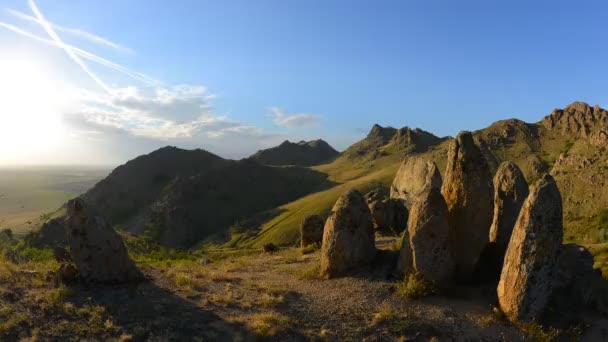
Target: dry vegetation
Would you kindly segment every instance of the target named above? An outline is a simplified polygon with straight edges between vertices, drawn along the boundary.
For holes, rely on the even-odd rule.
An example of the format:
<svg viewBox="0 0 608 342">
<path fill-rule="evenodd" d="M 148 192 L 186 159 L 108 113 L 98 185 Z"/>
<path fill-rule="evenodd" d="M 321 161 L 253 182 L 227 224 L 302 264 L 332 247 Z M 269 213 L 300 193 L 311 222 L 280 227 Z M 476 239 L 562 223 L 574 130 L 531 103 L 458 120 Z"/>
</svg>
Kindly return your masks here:
<svg viewBox="0 0 608 342">
<path fill-rule="evenodd" d="M 39 260 L 16 265 L 4 260 L 0 261 L 0 340 L 119 340 L 123 341 L 158 340 L 244 340 L 260 338 L 274 340 L 414 340 L 427 341 L 436 337 L 439 341 L 456 336 L 473 339 L 520 341 L 533 338 L 540 340 L 558 334 L 570 336 L 571 332 L 545 329 L 537 325 L 517 326 L 508 323 L 493 311 L 494 300 L 491 289 L 481 287 L 458 289 L 448 295 L 433 295 L 427 285 L 412 277 L 405 281 L 392 279 L 386 268 L 374 266 L 364 273 L 338 279 L 324 280 L 318 278 L 320 250 L 302 252 L 300 248 L 288 248 L 272 254 L 258 252 L 239 256 L 227 256 L 202 266 L 195 258 L 184 258 L 175 253 L 172 259 L 138 255 L 138 264 L 149 280 L 136 286 L 116 287 L 56 286 L 46 279 L 46 273 L 57 266 L 56 262 Z M 593 325 L 587 333 L 599 334 L 600 325 Z"/>
</svg>

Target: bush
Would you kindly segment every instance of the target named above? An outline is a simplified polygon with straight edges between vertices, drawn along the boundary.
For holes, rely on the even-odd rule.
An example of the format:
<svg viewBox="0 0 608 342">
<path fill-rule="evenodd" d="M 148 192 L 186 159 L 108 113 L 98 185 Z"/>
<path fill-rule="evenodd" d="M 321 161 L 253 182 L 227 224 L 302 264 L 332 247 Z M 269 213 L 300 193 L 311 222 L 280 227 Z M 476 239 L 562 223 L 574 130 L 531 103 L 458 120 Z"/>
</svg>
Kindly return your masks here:
<svg viewBox="0 0 608 342">
<path fill-rule="evenodd" d="M 397 295 L 405 299 L 416 299 L 425 297 L 433 293 L 431 286 L 418 275 L 414 274 L 409 274 L 397 287 Z"/>
</svg>

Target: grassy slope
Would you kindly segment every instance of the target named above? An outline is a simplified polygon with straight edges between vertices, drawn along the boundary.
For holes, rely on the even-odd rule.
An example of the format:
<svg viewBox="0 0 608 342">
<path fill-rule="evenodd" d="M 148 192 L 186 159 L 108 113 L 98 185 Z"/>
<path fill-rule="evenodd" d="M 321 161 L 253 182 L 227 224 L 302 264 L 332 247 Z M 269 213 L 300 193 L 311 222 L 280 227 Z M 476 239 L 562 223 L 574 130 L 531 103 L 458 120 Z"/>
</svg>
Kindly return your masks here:
<svg viewBox="0 0 608 342">
<path fill-rule="evenodd" d="M 342 157 L 332 163 L 315 167 L 319 171 L 327 173 L 331 180 L 340 184 L 330 189 L 309 195 L 280 207 L 281 213 L 262 225 L 260 233 L 252 239 L 246 241 L 243 246 L 259 247 L 265 243 L 270 242 L 279 245 L 293 245 L 299 238 L 299 226 L 304 217 L 311 214 L 319 214 L 326 217 L 340 195 L 350 189 L 356 189 L 364 193 L 381 184 L 387 186 L 391 184 L 395 174 L 404 156 L 390 144 L 383 147 L 383 157 L 371 161 L 363 159 L 349 159 Z M 445 167 L 445 154 L 448 144 L 444 142 L 428 153 L 432 159 L 436 160 L 441 168 Z"/>
<path fill-rule="evenodd" d="M 319 214 L 326 216 L 339 196 L 348 189 L 357 189 L 364 192 L 379 184 L 390 185 L 401 162 L 407 156 L 389 144 L 380 149 L 381 158 L 373 160 L 341 157 L 331 163 L 314 168 L 328 174 L 331 180 L 341 184 L 328 190 L 310 195 L 280 207 L 280 214 L 262 224 L 260 233 L 240 244 L 241 246 L 258 247 L 268 242 L 280 245 L 291 245 L 297 242 L 299 225 L 305 216 L 312 214 Z M 566 153 L 572 156 L 583 156 L 589 158 L 601 158 L 601 151 L 582 140 L 573 141 L 557 132 L 551 132 L 538 125 L 525 124 L 519 121 L 505 119 L 475 133 L 476 139 L 484 141 L 494 160 L 491 166 L 495 169 L 501 161 L 511 160 L 518 164 L 531 184 L 537 179 L 531 160 L 537 157 L 546 164 L 547 170 L 551 170 L 561 153 Z M 575 166 L 567 166 L 564 171 L 554 175 L 562 192 L 564 211 L 565 241 L 589 244 L 601 241 L 595 221 L 598 212 L 604 208 L 608 208 L 608 194 L 595 182 L 593 177 L 599 177 L 605 181 L 607 168 L 601 161 L 581 171 Z M 421 155 L 435 161 L 443 174 L 445 169 L 447 150 L 451 140 L 447 140 Z M 540 134 L 540 139 L 535 138 L 533 132 L 537 130 Z M 506 138 L 504 131 L 512 132 Z M 497 136 L 500 141 L 496 142 Z"/>
</svg>

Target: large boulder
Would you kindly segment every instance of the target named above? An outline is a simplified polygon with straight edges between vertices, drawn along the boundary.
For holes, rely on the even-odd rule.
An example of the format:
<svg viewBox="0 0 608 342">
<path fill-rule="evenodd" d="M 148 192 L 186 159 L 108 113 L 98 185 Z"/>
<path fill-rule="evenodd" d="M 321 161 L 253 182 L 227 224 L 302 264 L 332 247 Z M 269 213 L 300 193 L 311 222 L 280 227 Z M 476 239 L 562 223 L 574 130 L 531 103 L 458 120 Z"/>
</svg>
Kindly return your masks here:
<svg viewBox="0 0 608 342">
<path fill-rule="evenodd" d="M 435 163 L 419 157 L 410 157 L 404 160 L 396 174 L 391 187 L 390 197 L 394 199 L 402 199 L 408 209 L 412 207 L 417 197 L 430 188 L 440 189 L 442 185 L 442 180 L 441 175 Z"/>
<path fill-rule="evenodd" d="M 497 291 L 500 308 L 511 321 L 528 321 L 536 319 L 541 319 L 555 284 L 563 235 L 563 214 L 561 194 L 553 178 L 549 175 L 544 175 L 537 183 L 524 203 L 512 233 L 511 239 L 505 256 L 504 263 Z"/>
<path fill-rule="evenodd" d="M 377 188 L 366 194 L 365 197 L 371 212 L 374 225 L 374 228 L 381 230 L 391 230 L 399 233 L 407 228 L 407 223 L 408 211 L 403 200 L 398 198 L 389 198 L 389 194 L 388 189 L 382 188 Z"/>
<path fill-rule="evenodd" d="M 448 221 L 451 228 L 451 237 L 452 251 L 456 264 L 457 276 L 462 279 L 469 279 L 475 270 L 481 253 L 488 243 L 489 239 L 489 231 L 493 216 L 493 193 L 492 176 L 485 158 L 476 144 L 470 132 L 463 132 L 458 135 L 449 148 L 445 176 L 441 191 L 445 199 L 448 209 Z"/>
<path fill-rule="evenodd" d="M 490 228 L 490 241 L 480 258 L 477 271 L 477 276 L 481 279 L 485 279 L 495 281 L 499 279 L 503 264 L 504 258 L 511 236 L 516 221 L 522 206 L 529 193 L 528 185 L 523 174 L 517 165 L 512 162 L 508 161 L 502 163 L 499 167 L 494 178 L 494 215 L 492 224 Z"/>
<path fill-rule="evenodd" d="M 508 246 L 515 223 L 519 215 L 522 206 L 529 194 L 528 185 L 523 174 L 517 165 L 512 162 L 508 161 L 502 163 L 499 167 L 494 178 L 494 212 L 493 221 L 490 230 L 490 242 L 495 244 L 497 248 L 503 256 Z"/>
<path fill-rule="evenodd" d="M 408 231 L 410 238 L 410 247 L 412 255 L 412 263 L 414 271 L 424 279 L 429 282 L 440 286 L 450 280 L 453 274 L 454 264 L 450 244 L 450 229 L 447 218 L 448 210 L 444 199 L 439 189 L 435 188 L 429 188 L 420 195 L 411 210 L 408 225 Z M 408 253 L 407 249 L 402 248 L 401 253 Z M 405 260 L 408 258 L 402 255 L 400 259 Z"/>
<path fill-rule="evenodd" d="M 67 205 L 66 234 L 72 257 L 82 279 L 87 282 L 116 284 L 137 280 L 141 275 L 130 258 L 122 240 L 109 224 L 81 199 L 77 198 L 69 201 Z"/>
<path fill-rule="evenodd" d="M 346 271 L 365 264 L 371 262 L 375 253 L 374 231 L 371 213 L 363 196 L 358 191 L 349 190 L 337 200 L 324 226 L 321 260 L 321 276 L 327 278 L 343 275 Z"/>
<path fill-rule="evenodd" d="M 323 238 L 323 234 L 324 222 L 322 217 L 318 215 L 309 215 L 304 218 L 301 224 L 300 230 L 301 240 L 301 247 L 305 247 L 309 245 L 317 243 L 320 244 Z"/>
</svg>

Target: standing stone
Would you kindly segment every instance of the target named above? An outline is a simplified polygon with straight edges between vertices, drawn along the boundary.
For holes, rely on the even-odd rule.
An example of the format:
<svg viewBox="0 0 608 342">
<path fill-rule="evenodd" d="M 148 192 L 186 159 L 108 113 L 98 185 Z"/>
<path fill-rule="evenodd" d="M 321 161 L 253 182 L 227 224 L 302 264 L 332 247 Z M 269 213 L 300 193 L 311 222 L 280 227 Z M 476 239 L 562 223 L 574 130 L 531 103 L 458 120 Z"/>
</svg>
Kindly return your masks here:
<svg viewBox="0 0 608 342">
<path fill-rule="evenodd" d="M 364 196 L 370 209 L 375 229 L 384 230 L 390 230 L 399 233 L 407 228 L 407 224 L 408 210 L 405 206 L 403 200 L 398 198 L 389 198 L 389 194 L 388 189 L 380 188 L 371 191 Z"/>
<path fill-rule="evenodd" d="M 324 222 L 320 215 L 308 215 L 303 221 L 301 225 L 300 231 L 301 239 L 301 247 L 305 247 L 309 245 L 317 243 L 321 244 L 323 237 L 323 232 Z"/>
<path fill-rule="evenodd" d="M 334 206 L 330 215 L 325 223 L 322 246 L 321 263 L 321 268 L 320 272 L 322 277 L 329 278 L 342 275 L 347 271 L 361 265 L 371 262 L 375 253 L 374 232 L 371 213 L 363 196 L 358 191 L 349 190 L 339 198 Z"/>
<path fill-rule="evenodd" d="M 457 277 L 464 279 L 469 279 L 475 270 L 481 253 L 488 243 L 490 226 L 493 218 L 493 190 L 491 174 L 487 163 L 479 148 L 475 145 L 472 134 L 468 132 L 461 132 L 451 144 L 449 151 L 445 176 L 441 191 L 445 199 L 448 209 L 448 221 L 451 228 L 451 238 L 452 250 L 456 265 Z"/>
<path fill-rule="evenodd" d="M 413 253 L 411 245 L 410 236 L 407 228 L 403 233 L 401 240 L 401 245 L 399 257 L 397 263 L 396 269 L 396 273 L 405 277 L 406 279 L 409 274 L 415 273 L 413 262 Z"/>
<path fill-rule="evenodd" d="M 493 181 L 494 187 L 494 215 L 492 224 L 490 230 L 490 242 L 495 243 L 503 258 L 509 243 L 514 226 L 524 201 L 528 197 L 529 193 L 528 185 L 523 174 L 517 165 L 512 162 L 508 161 L 502 163 L 499 167 Z"/>
<path fill-rule="evenodd" d="M 72 256 L 81 277 L 85 281 L 101 283 L 120 283 L 137 280 L 141 276 L 129 256 L 122 240 L 109 224 L 82 200 L 78 198 L 70 200 L 67 204 L 66 233 Z"/>
<path fill-rule="evenodd" d="M 408 157 L 401 165 L 393 181 L 391 188 L 390 197 L 394 199 L 402 199 L 407 209 L 411 209 L 417 197 L 429 188 L 433 188 L 440 189 L 442 185 L 441 175 L 435 163 L 419 157 Z"/>
<path fill-rule="evenodd" d="M 530 194 L 524 203 L 512 233 L 511 239 L 505 256 L 503 268 L 497 290 L 500 308 L 511 321 L 528 321 L 541 318 L 553 289 L 563 237 L 563 222 L 562 199 L 558 188 L 553 178 L 549 175 L 544 175 L 533 188 Z"/>
<path fill-rule="evenodd" d="M 433 188 L 428 188 L 425 192 L 421 194 L 411 210 L 408 225 L 408 230 L 410 237 L 410 243 L 413 259 L 413 267 L 417 273 L 427 281 L 439 285 L 443 284 L 450 279 L 453 274 L 454 265 L 450 245 L 450 229 L 447 218 L 448 210 L 444 199 L 439 189 Z"/>
<path fill-rule="evenodd" d="M 511 237 L 512 231 L 522 206 L 529 193 L 528 185 L 521 171 L 515 163 L 507 161 L 500 165 L 494 178 L 494 215 L 492 224 L 490 228 L 490 242 L 483 252 L 478 264 L 477 273 L 478 279 L 485 279 L 495 281 L 499 279 L 503 264 L 505 254 Z"/>
</svg>

